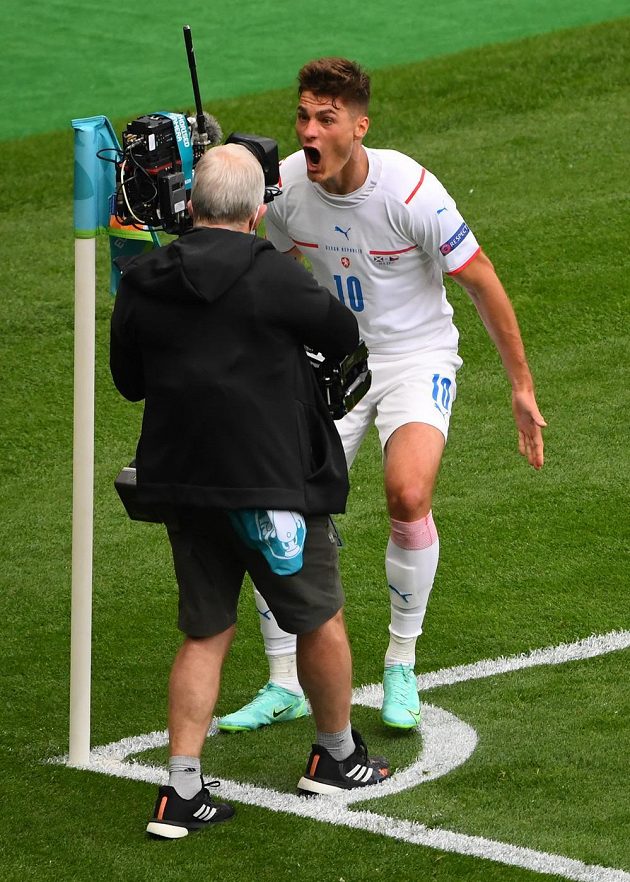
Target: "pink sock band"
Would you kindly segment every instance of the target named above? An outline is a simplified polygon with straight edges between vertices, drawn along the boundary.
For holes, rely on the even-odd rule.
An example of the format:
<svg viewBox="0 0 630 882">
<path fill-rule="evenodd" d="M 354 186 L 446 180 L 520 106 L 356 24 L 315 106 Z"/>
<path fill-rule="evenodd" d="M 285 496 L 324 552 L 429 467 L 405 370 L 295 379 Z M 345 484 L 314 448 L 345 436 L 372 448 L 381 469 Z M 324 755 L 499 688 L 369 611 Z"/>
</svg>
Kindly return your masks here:
<svg viewBox="0 0 630 882">
<path fill-rule="evenodd" d="M 423 550 L 434 544 L 439 537 L 430 511 L 427 516 L 416 521 L 410 522 L 403 522 L 390 518 L 392 543 L 405 550 Z"/>
</svg>

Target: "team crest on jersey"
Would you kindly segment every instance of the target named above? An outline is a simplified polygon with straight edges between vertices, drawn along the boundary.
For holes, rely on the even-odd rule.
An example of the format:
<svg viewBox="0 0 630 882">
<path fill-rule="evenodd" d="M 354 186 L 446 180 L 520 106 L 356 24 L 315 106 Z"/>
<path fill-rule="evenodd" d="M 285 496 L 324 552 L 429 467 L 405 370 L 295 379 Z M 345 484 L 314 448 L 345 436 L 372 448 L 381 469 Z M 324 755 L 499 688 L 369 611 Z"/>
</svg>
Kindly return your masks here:
<svg viewBox="0 0 630 882">
<path fill-rule="evenodd" d="M 351 261 L 348 257 L 345 256 L 341 258 L 341 263 L 343 267 L 347 269 L 350 265 Z"/>
<path fill-rule="evenodd" d="M 466 223 L 463 223 L 450 239 L 439 247 L 442 255 L 447 255 L 459 245 L 466 237 L 470 231 L 470 230 Z"/>
</svg>

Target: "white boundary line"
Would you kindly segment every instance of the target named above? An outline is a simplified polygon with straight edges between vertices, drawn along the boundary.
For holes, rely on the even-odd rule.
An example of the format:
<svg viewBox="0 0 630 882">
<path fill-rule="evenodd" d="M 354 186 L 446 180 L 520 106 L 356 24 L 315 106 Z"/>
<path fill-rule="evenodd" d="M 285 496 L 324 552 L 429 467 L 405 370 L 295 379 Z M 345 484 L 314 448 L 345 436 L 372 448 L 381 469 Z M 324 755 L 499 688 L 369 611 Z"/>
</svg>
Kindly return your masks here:
<svg viewBox="0 0 630 882">
<path fill-rule="evenodd" d="M 343 805 L 391 795 L 443 776 L 465 762 L 475 749 L 477 741 L 476 731 L 447 711 L 425 703 L 423 707 L 422 740 L 422 750 L 414 762 L 406 768 L 397 771 L 366 797 L 366 790 L 348 791 L 335 797 L 335 805 Z M 89 763 L 79 768 L 116 776 L 148 781 L 157 784 L 166 784 L 169 774 L 164 768 L 147 765 L 136 760 L 127 761 L 127 758 L 166 745 L 168 741 L 168 731 L 164 730 L 131 737 L 91 750 Z M 241 800 L 244 784 L 221 778 L 221 797 Z M 253 788 L 257 791 L 264 790 L 274 794 L 274 798 L 281 800 L 288 794 L 266 788 Z M 209 735 L 215 735 L 218 731 L 215 717 Z M 303 797 L 293 797 L 296 807 L 305 803 Z M 206 771 L 205 778 L 214 778 L 213 773 Z"/>
<path fill-rule="evenodd" d="M 365 800 L 365 793 L 353 794 L 341 800 L 322 797 L 304 798 L 225 779 L 222 783 L 222 795 L 236 801 L 324 822 L 363 830 L 413 844 L 485 859 L 579 882 L 630 882 L 630 873 L 620 869 L 586 864 L 578 860 L 477 836 L 472 836 L 395 818 L 369 811 L 352 811 L 347 804 Z M 413 764 L 379 787 L 379 796 L 385 796 L 438 777 L 465 761 L 475 748 L 476 735 L 472 729 L 444 710 L 424 704 L 423 751 Z M 417 677 L 419 686 L 424 690 L 536 666 L 562 663 L 590 658 L 630 647 L 630 631 L 614 631 L 574 642 L 514 656 L 444 669 Z M 167 744 L 166 731 L 129 738 L 91 750 L 89 763 L 83 769 L 160 784 L 168 780 L 165 769 L 136 762 L 125 762 L 126 756 Z M 354 690 L 353 703 L 373 707 L 381 706 L 382 685 L 374 684 Z M 451 742 L 441 757 L 442 767 L 433 763 L 434 753 L 448 731 L 448 741 L 459 738 L 461 742 L 455 752 Z M 54 761 L 65 763 L 65 757 Z"/>
<path fill-rule="evenodd" d="M 571 661 L 578 661 L 625 649 L 630 647 L 630 630 L 613 631 L 603 635 L 596 635 L 571 643 L 534 650 L 511 657 L 501 657 L 453 667 L 446 668 L 417 676 L 418 689 L 423 693 L 436 688 L 476 679 L 480 679 L 537 666 L 562 664 Z M 366 706 L 381 708 L 383 693 L 381 684 L 374 684 L 353 690 L 353 702 Z"/>
</svg>

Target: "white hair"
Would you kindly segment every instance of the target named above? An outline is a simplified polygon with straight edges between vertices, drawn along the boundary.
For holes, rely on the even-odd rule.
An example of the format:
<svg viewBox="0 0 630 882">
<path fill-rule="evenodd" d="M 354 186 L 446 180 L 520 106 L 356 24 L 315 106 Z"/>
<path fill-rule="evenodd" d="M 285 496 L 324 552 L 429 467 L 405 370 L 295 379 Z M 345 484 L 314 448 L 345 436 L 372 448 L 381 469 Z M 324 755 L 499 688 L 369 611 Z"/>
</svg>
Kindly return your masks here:
<svg viewBox="0 0 630 882">
<path fill-rule="evenodd" d="M 235 144 L 229 144 L 210 148 L 196 165 L 191 199 L 195 221 L 206 221 L 211 223 L 240 224 L 246 221 L 264 201 L 265 181 L 261 165 L 251 152 L 244 146 Z"/>
</svg>

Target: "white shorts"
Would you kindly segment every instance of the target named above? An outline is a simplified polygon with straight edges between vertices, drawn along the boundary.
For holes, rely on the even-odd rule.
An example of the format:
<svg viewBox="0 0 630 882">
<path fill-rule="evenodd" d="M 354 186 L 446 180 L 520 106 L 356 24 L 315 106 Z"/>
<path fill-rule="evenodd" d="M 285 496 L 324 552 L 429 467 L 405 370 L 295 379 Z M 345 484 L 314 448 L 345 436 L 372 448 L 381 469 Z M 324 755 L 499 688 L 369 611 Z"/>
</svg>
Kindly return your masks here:
<svg viewBox="0 0 630 882">
<path fill-rule="evenodd" d="M 447 438 L 452 405 L 456 396 L 456 373 L 463 362 L 456 352 L 442 350 L 429 353 L 408 353 L 398 356 L 369 354 L 369 365 L 372 372 L 372 383 L 369 391 L 350 413 L 336 423 L 345 451 L 348 467 L 352 464 L 361 443 L 370 426 L 375 422 L 383 451 L 389 438 L 396 429 L 410 422 L 418 422 L 435 426 Z"/>
</svg>

